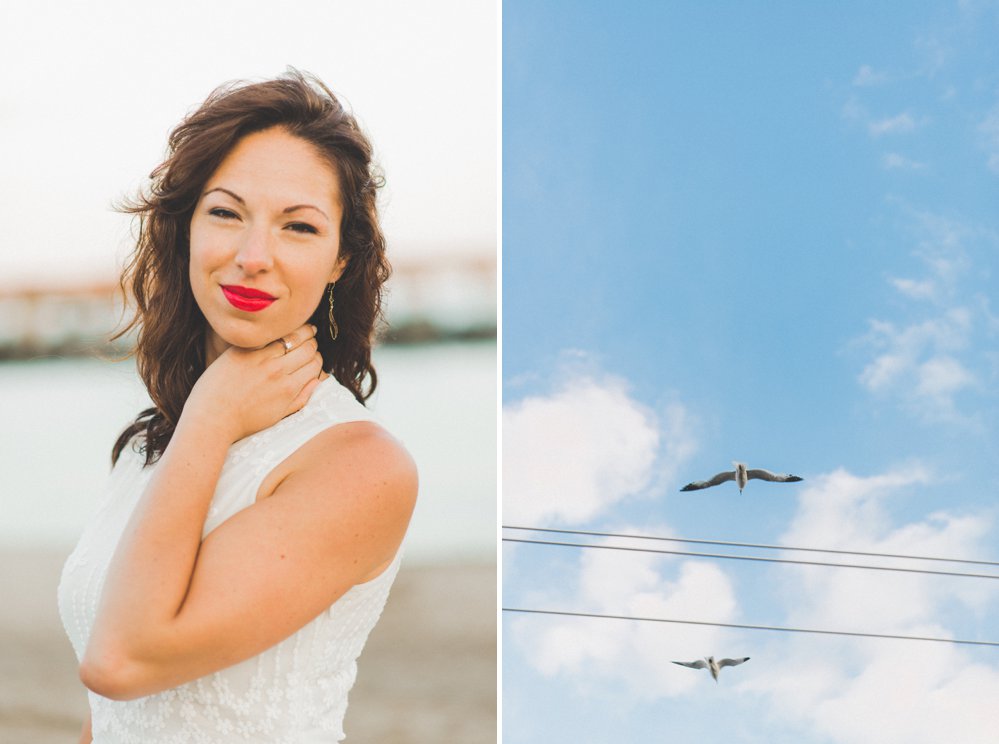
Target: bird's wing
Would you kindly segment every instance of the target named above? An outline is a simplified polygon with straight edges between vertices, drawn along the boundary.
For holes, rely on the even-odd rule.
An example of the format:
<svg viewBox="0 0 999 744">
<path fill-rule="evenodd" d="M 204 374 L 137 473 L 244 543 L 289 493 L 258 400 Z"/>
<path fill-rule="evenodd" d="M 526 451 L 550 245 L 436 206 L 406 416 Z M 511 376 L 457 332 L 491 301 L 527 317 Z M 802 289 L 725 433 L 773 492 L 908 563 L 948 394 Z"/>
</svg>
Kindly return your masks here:
<svg viewBox="0 0 999 744">
<path fill-rule="evenodd" d="M 680 491 L 689 491 L 698 490 L 718 485 L 724 482 L 735 479 L 735 471 L 726 471 L 717 474 L 709 480 L 705 481 L 698 481 L 692 482 L 683 487 Z"/>
<path fill-rule="evenodd" d="M 736 666 L 745 662 L 749 660 L 750 657 L 742 657 L 744 658 L 736 659 L 726 658 L 718 661 L 718 666 L 721 667 L 732 666 Z"/>
<path fill-rule="evenodd" d="M 751 469 L 746 472 L 749 479 L 760 479 L 773 482 L 797 482 L 803 479 L 795 475 L 783 474 L 778 474 L 772 473 L 764 469 Z"/>
<path fill-rule="evenodd" d="M 706 662 L 702 660 L 691 662 L 687 662 L 673 661 L 672 663 L 683 666 L 695 669 L 703 669 L 707 668 Z"/>
</svg>

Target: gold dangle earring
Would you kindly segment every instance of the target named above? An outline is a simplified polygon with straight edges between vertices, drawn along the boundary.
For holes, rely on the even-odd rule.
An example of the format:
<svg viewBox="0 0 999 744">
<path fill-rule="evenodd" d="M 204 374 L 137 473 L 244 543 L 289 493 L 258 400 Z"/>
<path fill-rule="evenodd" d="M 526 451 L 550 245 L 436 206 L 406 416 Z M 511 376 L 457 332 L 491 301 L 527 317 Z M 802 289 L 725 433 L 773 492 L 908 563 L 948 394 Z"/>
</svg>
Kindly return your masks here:
<svg viewBox="0 0 999 744">
<path fill-rule="evenodd" d="M 329 294 L 328 298 L 329 302 L 329 332 L 332 340 L 336 340 L 338 336 L 338 327 L 334 317 L 334 303 L 333 290 L 335 282 L 331 282 L 329 286 Z"/>
</svg>

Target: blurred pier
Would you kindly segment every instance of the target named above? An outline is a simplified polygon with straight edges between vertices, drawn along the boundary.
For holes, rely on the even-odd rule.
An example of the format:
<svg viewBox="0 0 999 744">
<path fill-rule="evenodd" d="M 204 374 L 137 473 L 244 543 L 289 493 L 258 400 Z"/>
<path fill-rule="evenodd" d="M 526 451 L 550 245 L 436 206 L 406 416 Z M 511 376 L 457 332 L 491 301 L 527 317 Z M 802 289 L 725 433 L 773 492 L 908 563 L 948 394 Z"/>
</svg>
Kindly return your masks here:
<svg viewBox="0 0 999 744">
<path fill-rule="evenodd" d="M 496 261 L 493 255 L 458 254 L 420 259 L 395 259 L 393 274 L 388 284 L 385 302 L 386 328 L 382 329 L 381 340 L 385 343 L 418 343 L 449 340 L 494 338 L 496 333 Z M 126 338 L 112 344 L 109 337 L 124 324 L 121 291 L 114 280 L 76 285 L 0 287 L 0 360 L 33 358 L 39 356 L 105 353 L 124 354 L 130 350 L 131 339 Z"/>
</svg>

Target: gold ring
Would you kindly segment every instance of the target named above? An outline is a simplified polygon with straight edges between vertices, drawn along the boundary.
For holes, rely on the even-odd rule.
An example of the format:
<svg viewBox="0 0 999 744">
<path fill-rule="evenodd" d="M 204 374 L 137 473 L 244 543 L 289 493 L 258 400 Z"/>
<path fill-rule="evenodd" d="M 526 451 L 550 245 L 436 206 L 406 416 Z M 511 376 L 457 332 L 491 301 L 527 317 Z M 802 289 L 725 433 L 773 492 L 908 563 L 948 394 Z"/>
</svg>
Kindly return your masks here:
<svg viewBox="0 0 999 744">
<path fill-rule="evenodd" d="M 280 340 L 284 347 L 285 353 L 286 355 L 292 348 L 291 343 L 286 339 L 283 336 Z"/>
</svg>

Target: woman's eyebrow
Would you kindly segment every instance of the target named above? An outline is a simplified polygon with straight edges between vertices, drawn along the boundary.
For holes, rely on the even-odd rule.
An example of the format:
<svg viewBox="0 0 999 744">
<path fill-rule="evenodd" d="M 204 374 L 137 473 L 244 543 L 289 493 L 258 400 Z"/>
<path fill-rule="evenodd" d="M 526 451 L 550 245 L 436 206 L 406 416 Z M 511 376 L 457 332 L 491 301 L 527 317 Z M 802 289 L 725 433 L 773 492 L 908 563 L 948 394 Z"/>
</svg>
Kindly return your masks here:
<svg viewBox="0 0 999 744">
<path fill-rule="evenodd" d="M 322 210 L 315 205 L 307 204 L 300 204 L 288 207 L 282 210 L 282 213 L 287 214 L 302 209 L 312 209 L 320 213 L 329 221 L 331 221 L 328 215 Z M 206 196 L 211 193 L 218 191 L 225 193 L 241 204 L 245 206 L 245 200 L 237 194 L 223 187 L 215 187 L 204 192 L 202 196 Z"/>
<path fill-rule="evenodd" d="M 242 205 L 245 205 L 245 200 L 237 194 L 225 188 L 221 187 L 216 187 L 205 191 L 202 195 L 202 197 L 206 196 L 216 191 L 220 191 L 230 196 Z"/>
<path fill-rule="evenodd" d="M 324 216 L 328 221 L 331 221 L 328 215 L 322 210 L 315 206 L 310 204 L 300 204 L 285 208 L 283 211 L 285 214 L 293 212 L 297 210 L 304 209 L 312 209 L 318 212 Z"/>
</svg>

